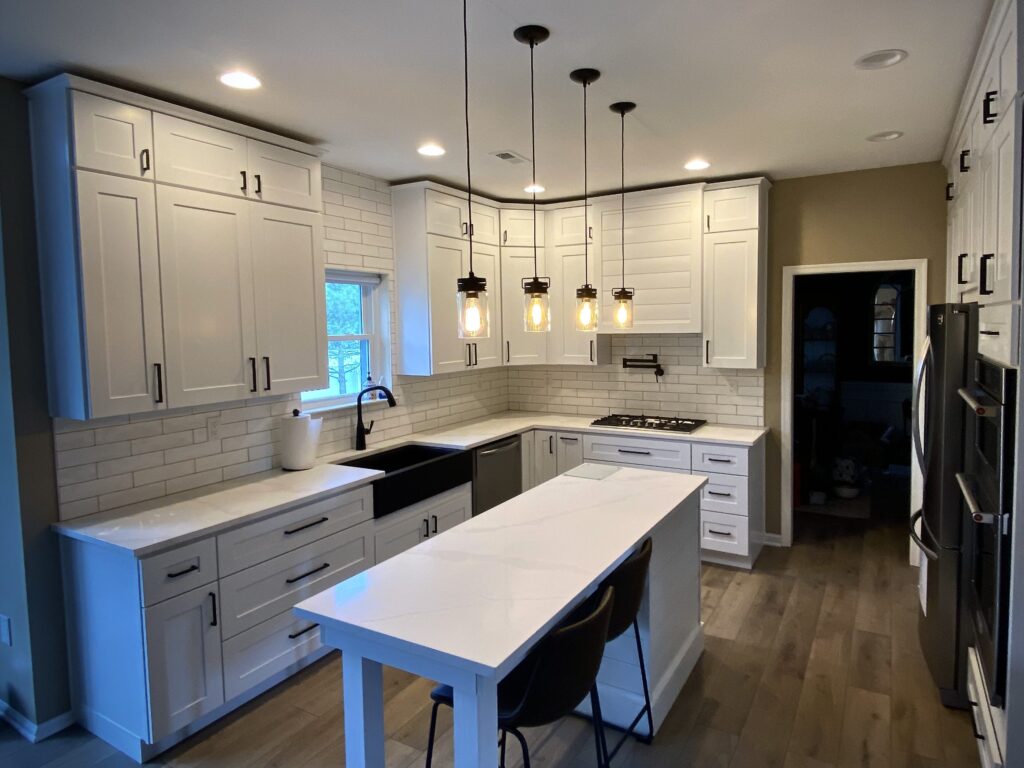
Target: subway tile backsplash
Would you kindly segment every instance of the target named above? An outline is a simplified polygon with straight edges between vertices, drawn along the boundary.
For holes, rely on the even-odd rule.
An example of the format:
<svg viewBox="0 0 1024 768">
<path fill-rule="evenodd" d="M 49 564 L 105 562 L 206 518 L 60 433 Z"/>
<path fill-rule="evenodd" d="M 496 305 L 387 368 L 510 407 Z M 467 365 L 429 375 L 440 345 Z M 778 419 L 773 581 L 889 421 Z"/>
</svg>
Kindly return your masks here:
<svg viewBox="0 0 1024 768">
<path fill-rule="evenodd" d="M 621 411 L 701 417 L 718 424 L 764 425 L 763 372 L 702 369 L 699 335 L 626 335 L 612 337 L 612 364 L 594 367 L 546 366 L 503 368 L 427 377 L 392 377 L 398 407 L 370 404 L 364 418 L 377 420 L 369 444 L 480 418 L 512 409 L 597 416 Z M 280 396 L 243 402 L 81 422 L 55 419 L 55 445 L 60 518 L 65 520 L 154 499 L 268 470 L 279 464 L 278 419 L 300 405 L 298 396 Z M 394 278 L 390 190 L 387 182 L 342 170 L 323 166 L 325 247 L 328 264 L 376 272 Z M 349 409 L 326 413 L 320 443 L 321 456 L 353 448 L 355 413 Z M 651 372 L 621 369 L 621 356 L 657 353 L 667 372 L 657 384 Z M 392 296 L 391 328 L 398 329 Z"/>
</svg>

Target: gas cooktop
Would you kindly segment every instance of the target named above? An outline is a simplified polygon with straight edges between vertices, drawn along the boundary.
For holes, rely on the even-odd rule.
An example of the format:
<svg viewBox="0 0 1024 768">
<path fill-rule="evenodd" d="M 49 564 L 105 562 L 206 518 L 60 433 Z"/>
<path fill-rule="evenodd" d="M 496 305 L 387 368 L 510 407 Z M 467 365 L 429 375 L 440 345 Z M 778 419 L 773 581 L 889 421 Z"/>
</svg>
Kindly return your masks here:
<svg viewBox="0 0 1024 768">
<path fill-rule="evenodd" d="M 689 433 L 706 424 L 706 420 L 669 417 L 649 417 L 642 415 L 635 415 L 613 414 L 593 421 L 592 426 L 644 429 Z"/>
</svg>

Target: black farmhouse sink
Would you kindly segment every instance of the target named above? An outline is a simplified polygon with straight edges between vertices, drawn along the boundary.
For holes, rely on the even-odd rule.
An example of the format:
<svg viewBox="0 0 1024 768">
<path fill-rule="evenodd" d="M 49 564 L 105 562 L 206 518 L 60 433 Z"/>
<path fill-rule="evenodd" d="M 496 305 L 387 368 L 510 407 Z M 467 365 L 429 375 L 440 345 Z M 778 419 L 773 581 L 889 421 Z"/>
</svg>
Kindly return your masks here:
<svg viewBox="0 0 1024 768">
<path fill-rule="evenodd" d="M 471 481 L 472 477 L 472 452 L 458 449 L 411 444 L 342 461 L 336 462 L 341 465 L 381 470 L 386 474 L 373 482 L 374 517 L 381 517 Z"/>
</svg>

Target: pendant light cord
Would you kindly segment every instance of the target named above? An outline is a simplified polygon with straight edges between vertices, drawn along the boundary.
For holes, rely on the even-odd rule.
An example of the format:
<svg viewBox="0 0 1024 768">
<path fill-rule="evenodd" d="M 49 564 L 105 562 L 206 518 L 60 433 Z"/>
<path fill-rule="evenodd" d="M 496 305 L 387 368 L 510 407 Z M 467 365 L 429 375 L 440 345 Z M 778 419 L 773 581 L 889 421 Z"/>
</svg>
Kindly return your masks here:
<svg viewBox="0 0 1024 768">
<path fill-rule="evenodd" d="M 587 141 L 587 89 L 588 83 L 584 80 L 583 87 L 583 135 L 584 141 L 583 145 L 584 163 L 584 252 L 585 259 L 584 280 L 584 286 L 589 286 L 588 255 L 589 226 L 588 217 L 588 164 Z"/>
<path fill-rule="evenodd" d="M 473 233 L 472 210 L 472 185 L 470 147 L 469 93 L 468 31 L 468 23 L 467 0 L 463 0 L 464 64 L 464 94 L 466 151 L 467 187 L 468 217 L 469 259 L 469 275 L 473 276 Z"/>
<path fill-rule="evenodd" d="M 620 204 L 621 226 L 621 244 L 622 266 L 622 289 L 625 290 L 625 226 L 624 213 L 625 207 L 624 162 L 624 153 L 625 143 L 624 139 L 625 111 L 621 115 L 621 136 L 620 159 Z"/>
<path fill-rule="evenodd" d="M 530 80 L 531 102 L 531 149 L 532 171 L 532 188 L 533 230 L 533 243 L 534 279 L 538 280 L 537 253 L 537 196 L 536 163 L 535 115 L 534 54 L 535 42 L 531 40 L 530 45 Z"/>
</svg>

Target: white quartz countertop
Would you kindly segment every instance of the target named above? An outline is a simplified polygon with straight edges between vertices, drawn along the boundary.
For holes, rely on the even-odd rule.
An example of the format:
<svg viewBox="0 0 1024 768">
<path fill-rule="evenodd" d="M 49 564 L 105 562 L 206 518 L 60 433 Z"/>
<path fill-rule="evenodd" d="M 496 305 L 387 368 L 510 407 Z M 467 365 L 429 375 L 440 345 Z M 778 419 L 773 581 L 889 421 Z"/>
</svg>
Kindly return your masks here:
<svg viewBox="0 0 1024 768">
<path fill-rule="evenodd" d="M 58 524 L 53 528 L 65 536 L 126 551 L 140 557 L 222 531 L 272 514 L 301 502 L 311 502 L 347 489 L 367 484 L 384 473 L 374 470 L 325 464 L 304 471 L 290 472 L 279 470 L 262 474 L 220 490 L 192 493 L 176 500 L 168 499 Z"/>
<path fill-rule="evenodd" d="M 295 612 L 302 617 L 321 623 L 333 637 L 349 637 L 361 643 L 377 643 L 469 667 L 482 674 L 503 673 L 579 599 L 603 578 L 667 517 L 682 506 L 707 480 L 702 476 L 617 467 L 604 480 L 574 476 L 599 466 L 586 464 L 536 487 L 456 527 L 296 605 Z M 692 557 L 699 558 L 699 541 L 693 541 Z"/>
</svg>

